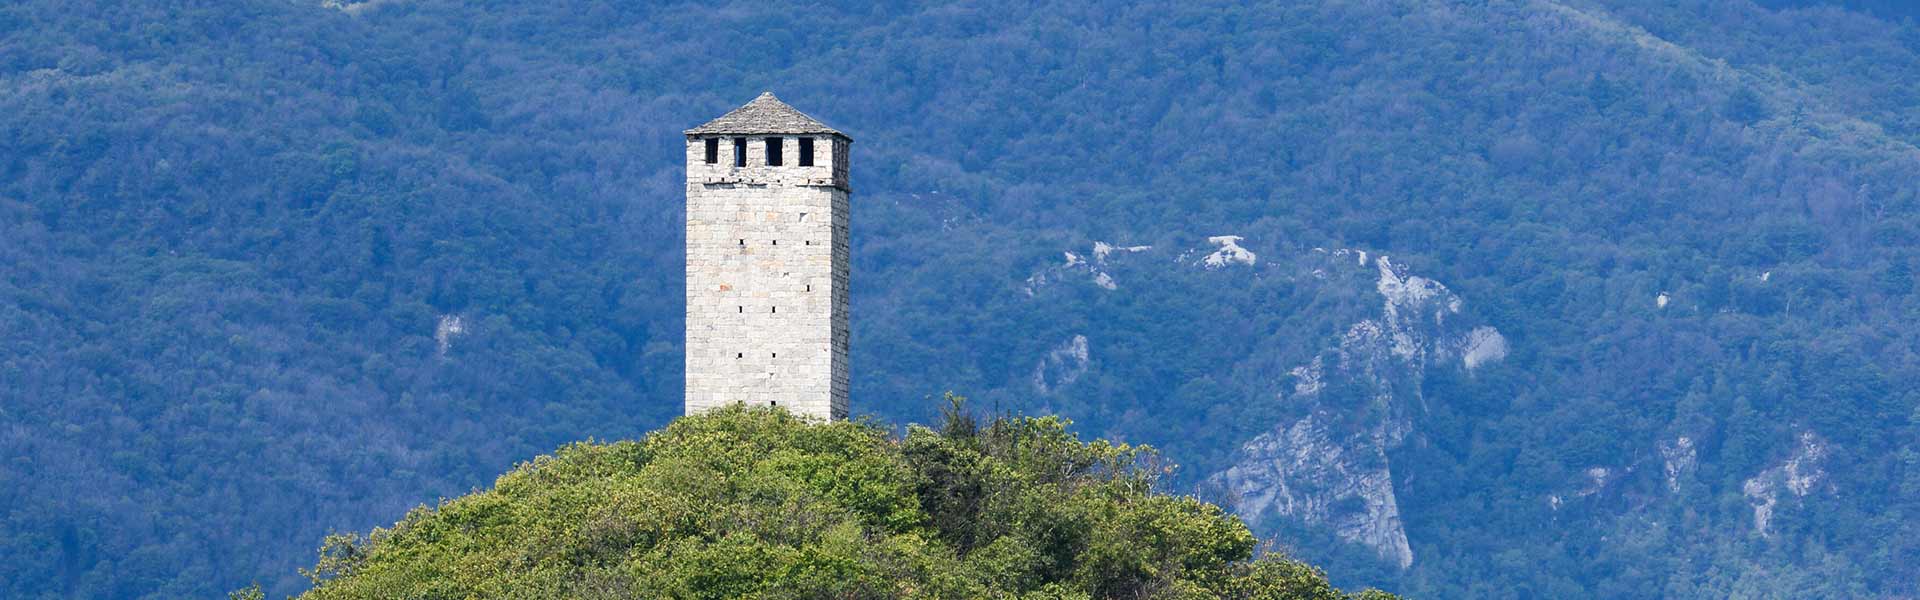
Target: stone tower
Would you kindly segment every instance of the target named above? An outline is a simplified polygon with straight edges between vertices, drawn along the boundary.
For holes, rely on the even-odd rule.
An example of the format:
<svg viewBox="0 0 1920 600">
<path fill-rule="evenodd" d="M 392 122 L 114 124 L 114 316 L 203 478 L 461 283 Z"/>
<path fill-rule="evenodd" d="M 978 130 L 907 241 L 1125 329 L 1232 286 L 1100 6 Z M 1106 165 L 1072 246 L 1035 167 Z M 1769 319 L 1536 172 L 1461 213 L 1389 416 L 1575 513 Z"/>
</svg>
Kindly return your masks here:
<svg viewBox="0 0 1920 600">
<path fill-rule="evenodd" d="M 794 413 L 824 420 L 844 419 L 848 416 L 849 137 L 765 93 L 748 104 L 687 132 L 685 402 L 688 415 L 733 403 L 785 407 Z"/>
</svg>

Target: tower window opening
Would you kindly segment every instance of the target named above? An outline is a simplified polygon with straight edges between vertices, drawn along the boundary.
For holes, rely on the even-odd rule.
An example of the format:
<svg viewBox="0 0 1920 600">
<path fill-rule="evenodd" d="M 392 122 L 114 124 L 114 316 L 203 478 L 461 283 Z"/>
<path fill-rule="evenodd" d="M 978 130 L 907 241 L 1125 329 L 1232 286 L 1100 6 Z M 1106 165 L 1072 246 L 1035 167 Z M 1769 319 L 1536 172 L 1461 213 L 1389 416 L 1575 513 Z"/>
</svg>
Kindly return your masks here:
<svg viewBox="0 0 1920 600">
<path fill-rule="evenodd" d="M 810 292 L 811 290 L 811 286 L 812 285 L 808 284 L 805 287 L 805 291 Z"/>
<path fill-rule="evenodd" d="M 810 137 L 802 137 L 798 139 L 798 166 L 814 166 L 814 139 Z"/>
<path fill-rule="evenodd" d="M 739 245 L 744 246 L 745 239 L 739 239 L 738 241 Z"/>
<path fill-rule="evenodd" d="M 704 140 L 705 150 L 704 162 L 708 164 L 714 164 L 718 162 L 719 158 L 719 138 L 710 137 Z"/>
<path fill-rule="evenodd" d="M 733 161 L 735 167 L 742 167 L 746 166 L 746 151 L 747 143 L 746 138 L 737 137 L 733 139 Z"/>
<path fill-rule="evenodd" d="M 770 240 L 771 244 L 772 245 L 777 246 L 777 239 L 775 240 Z"/>
<path fill-rule="evenodd" d="M 769 137 L 765 138 L 766 158 L 768 166 L 783 166 L 783 138 L 779 137 Z"/>
<path fill-rule="evenodd" d="M 773 313 L 777 313 L 777 306 L 773 307 L 772 306 L 770 312 Z"/>
<path fill-rule="evenodd" d="M 744 357 L 744 353 L 737 353 L 736 355 L 736 359 L 740 359 Z"/>
<path fill-rule="evenodd" d="M 739 306 L 739 311 L 740 313 L 744 313 L 744 306 Z"/>
</svg>

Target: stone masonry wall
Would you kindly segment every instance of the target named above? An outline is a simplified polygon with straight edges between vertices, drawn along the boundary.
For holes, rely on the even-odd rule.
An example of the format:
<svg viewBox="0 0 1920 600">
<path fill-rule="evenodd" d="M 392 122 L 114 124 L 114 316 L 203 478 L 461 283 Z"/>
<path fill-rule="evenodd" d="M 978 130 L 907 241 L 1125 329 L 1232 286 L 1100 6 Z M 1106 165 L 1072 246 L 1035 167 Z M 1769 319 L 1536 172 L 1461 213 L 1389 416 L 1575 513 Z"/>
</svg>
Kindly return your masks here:
<svg viewBox="0 0 1920 600">
<path fill-rule="evenodd" d="M 690 414 L 733 403 L 783 406 L 798 414 L 824 419 L 844 419 L 848 413 L 848 196 L 844 177 L 835 177 L 835 165 L 844 164 L 844 144 L 833 136 L 815 136 L 815 166 L 799 167 L 797 136 L 782 136 L 786 166 L 765 167 L 765 137 L 748 136 L 746 167 L 733 167 L 733 136 L 721 136 L 719 161 L 706 164 L 704 137 L 688 138 L 686 261 L 686 410 Z"/>
</svg>

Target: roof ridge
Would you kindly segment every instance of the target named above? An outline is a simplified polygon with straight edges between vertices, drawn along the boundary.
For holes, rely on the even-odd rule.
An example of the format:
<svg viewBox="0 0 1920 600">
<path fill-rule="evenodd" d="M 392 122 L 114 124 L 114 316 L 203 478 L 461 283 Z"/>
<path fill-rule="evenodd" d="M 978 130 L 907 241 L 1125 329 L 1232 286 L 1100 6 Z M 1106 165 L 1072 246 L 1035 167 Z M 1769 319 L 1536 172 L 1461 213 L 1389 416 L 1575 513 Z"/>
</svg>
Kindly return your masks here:
<svg viewBox="0 0 1920 600">
<path fill-rule="evenodd" d="M 684 131 L 689 135 L 712 134 L 830 134 L 848 137 L 843 133 L 830 127 L 780 100 L 770 91 L 766 91 L 748 103 L 700 126 Z"/>
</svg>

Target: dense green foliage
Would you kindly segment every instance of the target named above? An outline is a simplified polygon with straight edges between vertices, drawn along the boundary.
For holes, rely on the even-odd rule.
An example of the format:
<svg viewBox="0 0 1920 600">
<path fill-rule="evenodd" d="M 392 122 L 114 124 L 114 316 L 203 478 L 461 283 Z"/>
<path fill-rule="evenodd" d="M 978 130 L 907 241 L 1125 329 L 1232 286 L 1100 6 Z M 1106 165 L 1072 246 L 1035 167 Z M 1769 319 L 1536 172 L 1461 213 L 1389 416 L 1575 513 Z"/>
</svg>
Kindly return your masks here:
<svg viewBox="0 0 1920 600">
<path fill-rule="evenodd" d="M 1512 343 L 1506 361 L 1473 371 L 1436 367 L 1413 381 L 1409 440 L 1388 455 L 1414 565 L 1399 571 L 1314 524 L 1274 522 L 1292 551 L 1350 581 L 1431 597 L 1668 597 L 1914 595 L 1920 560 L 1920 206 L 1920 34 L 1899 2 L 1662 0 L 963 2 L 786 6 L 763 3 L 501 2 L 133 2 L 21 0 L 0 4 L 0 597 L 209 597 L 257 579 L 277 597 L 305 587 L 292 569 L 322 534 L 390 522 L 424 499 L 459 495 L 515 463 L 575 439 L 625 439 L 663 424 L 680 410 L 681 132 L 768 90 L 854 136 L 854 410 L 905 423 L 934 416 L 926 392 L 953 387 L 1006 409 L 1071 416 L 1090 435 L 1156 446 L 1185 465 L 1167 484 L 1185 491 L 1229 464 L 1242 444 L 1305 409 L 1271 400 L 1294 384 L 1282 377 L 1380 306 L 1377 294 L 1237 270 L 1205 271 L 1171 259 L 1224 233 L 1276 264 L 1315 247 L 1371 249 L 1445 283 Z M 1168 249 L 1165 260 L 1115 267 L 1119 290 L 1065 284 L 1028 297 L 1024 280 L 1096 240 Z M 1744 483 L 1787 459 L 1809 431 L 1829 445 L 1819 489 L 1781 498 L 1762 536 Z M 1088 369 L 1071 384 L 1035 389 L 1035 362 L 1073 334 L 1091 339 Z M 1667 486 L 1659 447 L 1681 435 L 1697 440 L 1697 465 Z M 1576 498 L 1595 466 L 1628 474 Z M 435 334 L 458 316 L 463 333 Z"/>
<path fill-rule="evenodd" d="M 1147 448 L 1079 441 L 1058 418 L 999 418 L 980 426 L 957 409 L 940 431 L 911 426 L 902 440 L 873 425 L 842 422 L 814 426 L 781 410 L 730 409 L 683 418 L 640 441 L 573 444 L 500 477 L 491 489 L 415 510 L 393 528 L 329 538 L 313 571 L 317 587 L 302 597 L 314 600 L 394 598 L 777 598 L 1280 599 L 1329 600 L 1344 598 L 1312 567 L 1271 554 L 1254 558 L 1255 538 L 1238 520 L 1199 500 L 1153 493 L 1162 468 Z M 1361 598 L 1391 598 L 1371 591 Z"/>
</svg>

